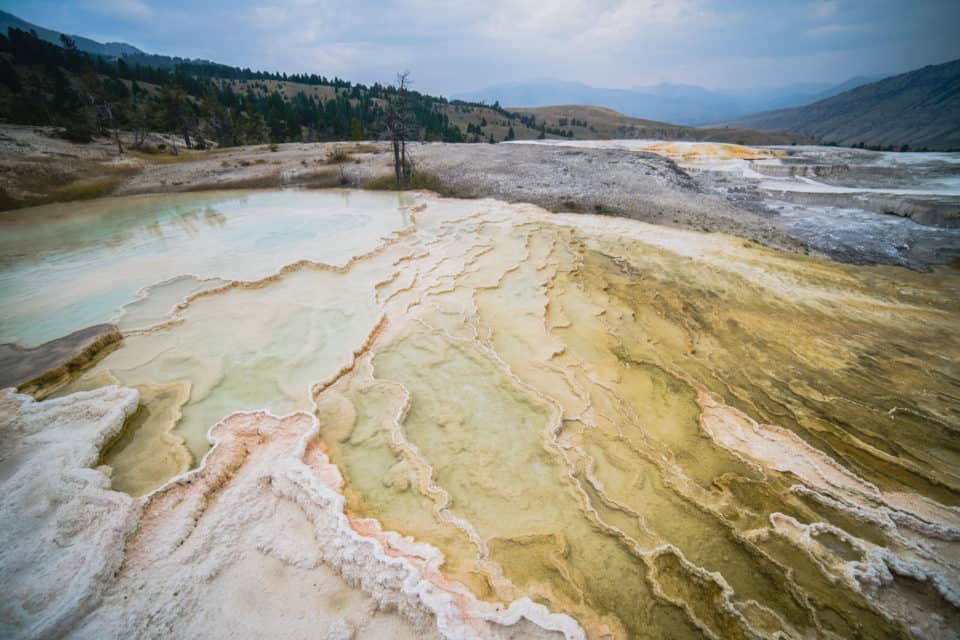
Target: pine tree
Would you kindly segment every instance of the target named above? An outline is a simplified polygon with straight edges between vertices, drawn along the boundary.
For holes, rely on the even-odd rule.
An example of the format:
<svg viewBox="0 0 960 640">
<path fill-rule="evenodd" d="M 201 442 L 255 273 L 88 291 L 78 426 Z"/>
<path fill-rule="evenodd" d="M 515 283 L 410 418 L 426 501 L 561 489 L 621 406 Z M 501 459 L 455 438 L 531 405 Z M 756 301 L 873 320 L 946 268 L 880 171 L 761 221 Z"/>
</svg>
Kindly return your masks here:
<svg viewBox="0 0 960 640">
<path fill-rule="evenodd" d="M 356 141 L 363 140 L 365 136 L 359 119 L 355 117 L 351 119 L 351 131 L 350 136 L 352 140 Z"/>
</svg>

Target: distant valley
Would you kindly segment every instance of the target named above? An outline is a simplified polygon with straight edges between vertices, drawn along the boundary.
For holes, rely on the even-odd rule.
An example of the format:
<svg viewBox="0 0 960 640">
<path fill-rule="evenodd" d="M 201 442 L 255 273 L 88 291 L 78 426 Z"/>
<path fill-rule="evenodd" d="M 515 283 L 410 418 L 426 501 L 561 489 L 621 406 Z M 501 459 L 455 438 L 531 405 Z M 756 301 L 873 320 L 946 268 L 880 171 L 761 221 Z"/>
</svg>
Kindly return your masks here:
<svg viewBox="0 0 960 640">
<path fill-rule="evenodd" d="M 575 104 L 592 105 L 614 110 L 633 117 L 693 126 L 711 124 L 763 111 L 808 104 L 834 95 L 880 78 L 860 76 L 839 84 L 818 83 L 796 84 L 779 87 L 730 90 L 711 90 L 696 86 L 673 84 L 666 84 L 628 89 L 599 88 L 576 82 L 547 79 L 498 85 L 477 91 L 455 94 L 454 98 L 490 104 L 498 103 L 506 107 L 537 107 Z"/>
</svg>

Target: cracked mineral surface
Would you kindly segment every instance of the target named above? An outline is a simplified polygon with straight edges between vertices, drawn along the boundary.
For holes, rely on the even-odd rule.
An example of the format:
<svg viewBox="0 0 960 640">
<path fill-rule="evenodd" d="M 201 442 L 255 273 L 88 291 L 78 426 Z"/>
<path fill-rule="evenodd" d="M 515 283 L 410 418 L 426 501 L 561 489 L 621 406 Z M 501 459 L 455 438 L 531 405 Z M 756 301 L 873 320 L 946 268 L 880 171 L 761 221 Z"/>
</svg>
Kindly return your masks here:
<svg viewBox="0 0 960 640">
<path fill-rule="evenodd" d="M 0 610 L 0 635 L 19 638 L 188 636 L 233 637 L 252 627 L 283 637 L 616 638 L 953 638 L 960 618 L 960 270 L 940 266 L 925 274 L 889 266 L 857 266 L 765 248 L 732 236 L 661 227 L 623 218 L 547 212 L 533 205 L 366 193 L 283 191 L 143 197 L 108 201 L 123 223 L 116 228 L 94 202 L 82 206 L 93 218 L 65 250 L 49 240 L 63 220 L 40 232 L 24 222 L 20 255 L 3 254 L 4 338 L 31 346 L 112 319 L 124 334 L 83 368 L 32 397 L 9 390 L 0 395 L 0 568 L 6 587 Z M 48 285 L 64 293 L 53 300 L 27 295 Z"/>
</svg>

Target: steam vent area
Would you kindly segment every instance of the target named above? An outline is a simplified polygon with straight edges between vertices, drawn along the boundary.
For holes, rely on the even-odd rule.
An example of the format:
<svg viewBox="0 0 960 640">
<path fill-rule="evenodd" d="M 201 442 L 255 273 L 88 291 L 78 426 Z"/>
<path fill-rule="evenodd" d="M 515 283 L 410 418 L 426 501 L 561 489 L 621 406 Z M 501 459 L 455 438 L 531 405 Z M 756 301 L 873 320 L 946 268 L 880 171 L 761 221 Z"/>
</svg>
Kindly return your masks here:
<svg viewBox="0 0 960 640">
<path fill-rule="evenodd" d="M 955 236 L 955 173 L 929 174 L 929 192 L 874 193 L 859 183 L 844 190 L 811 159 L 786 162 L 784 150 L 746 158 L 730 150 L 665 145 L 619 152 L 660 153 L 710 191 L 774 204 L 784 228 L 813 248 L 809 255 L 763 246 L 746 238 L 589 213 L 555 213 L 524 202 L 357 190 L 212 191 L 119 197 L 0 213 L 0 482 L 0 638 L 410 638 L 556 639 L 701 638 L 950 639 L 960 635 L 960 269 L 947 265 L 909 269 L 917 255 L 904 249 L 873 266 L 832 259 L 880 236 L 883 202 L 913 202 L 891 228 L 922 243 L 927 215 Z M 870 172 L 844 174 L 866 183 Z"/>
</svg>

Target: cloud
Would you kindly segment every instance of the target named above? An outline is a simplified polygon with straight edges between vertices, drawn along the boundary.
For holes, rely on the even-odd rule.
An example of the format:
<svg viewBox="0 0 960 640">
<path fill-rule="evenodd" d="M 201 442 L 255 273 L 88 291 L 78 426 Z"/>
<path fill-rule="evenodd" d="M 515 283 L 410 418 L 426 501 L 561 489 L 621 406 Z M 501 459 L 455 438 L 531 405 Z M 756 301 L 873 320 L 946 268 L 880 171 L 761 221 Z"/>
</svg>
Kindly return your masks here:
<svg viewBox="0 0 960 640">
<path fill-rule="evenodd" d="M 83 35 L 127 41 L 145 50 L 274 71 L 318 73 L 362 82 L 389 81 L 397 70 L 411 69 L 418 89 L 447 95 L 497 84 L 549 77 L 601 86 L 624 88 L 662 82 L 701 84 L 712 88 L 841 81 L 854 75 L 901 70 L 960 57 L 960 42 L 952 32 L 960 20 L 960 3 L 937 0 L 795 0 L 789 3 L 772 3 L 767 0 L 497 0 L 457 3 L 440 0 L 252 0 L 4 0 L 6 9 L 36 23 Z"/>
<path fill-rule="evenodd" d="M 865 26 L 857 24 L 826 24 L 804 31 L 804 35 L 811 37 L 821 37 L 848 36 L 865 30 Z"/>
<path fill-rule="evenodd" d="M 90 4 L 91 9 L 98 13 L 110 15 L 134 21 L 144 21 L 153 18 L 154 14 L 154 10 L 148 3 L 143 0 L 98 0 Z"/>
<path fill-rule="evenodd" d="M 698 21 L 703 9 L 701 0 L 596 0 L 591 2 L 578 0 L 545 3 L 531 0 L 488 0 L 487 5 L 493 5 L 469 31 L 475 36 L 522 49 L 542 49 L 549 53 L 557 43 L 562 43 L 573 55 L 577 51 L 569 50 L 574 42 L 594 50 L 616 45 L 635 44 L 641 39 L 654 37 L 659 33 L 687 28 Z"/>
<path fill-rule="evenodd" d="M 813 17 L 817 19 L 826 19 L 834 17 L 838 13 L 839 7 L 838 2 L 833 1 L 814 2 L 810 8 L 810 12 Z"/>
</svg>

